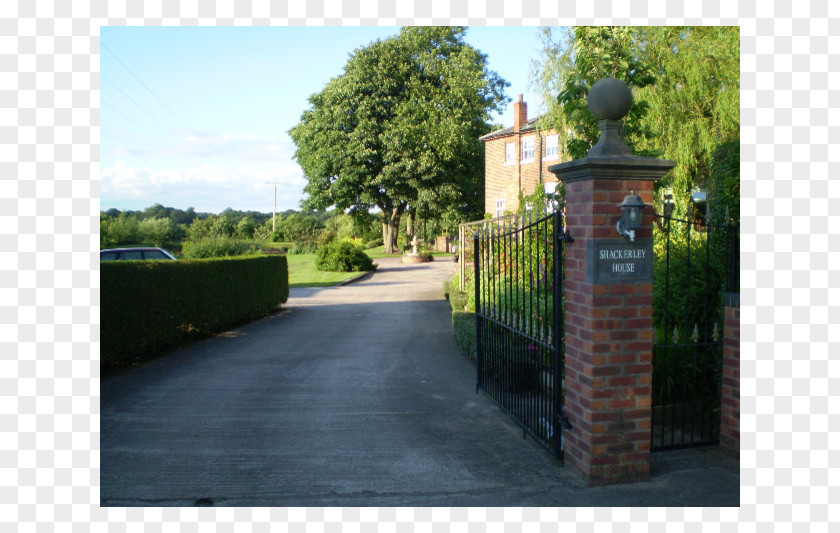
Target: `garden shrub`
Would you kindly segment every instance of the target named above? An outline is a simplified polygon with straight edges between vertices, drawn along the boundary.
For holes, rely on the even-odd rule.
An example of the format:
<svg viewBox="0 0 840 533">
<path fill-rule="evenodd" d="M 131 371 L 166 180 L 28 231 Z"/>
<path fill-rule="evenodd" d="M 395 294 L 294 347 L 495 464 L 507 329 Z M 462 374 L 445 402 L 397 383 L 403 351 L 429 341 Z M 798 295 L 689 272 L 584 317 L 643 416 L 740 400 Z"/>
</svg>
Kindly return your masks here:
<svg viewBox="0 0 840 533">
<path fill-rule="evenodd" d="M 326 245 L 330 243 L 336 239 L 337 235 L 335 231 L 331 229 L 323 229 L 318 238 L 318 243 L 322 246 Z"/>
<path fill-rule="evenodd" d="M 726 267 L 726 235 L 722 229 L 715 226 L 711 232 L 695 230 L 688 234 L 687 223 L 674 218 L 670 238 L 664 229 L 654 226 L 654 327 L 657 333 L 656 343 L 678 344 L 689 343 L 695 326 L 699 327 L 699 335 L 703 342 L 710 342 L 715 324 L 722 333 Z M 677 330 L 677 338 L 673 339 L 675 326 Z"/>
<path fill-rule="evenodd" d="M 374 268 L 373 262 L 371 258 L 365 254 L 361 247 L 348 240 L 342 240 L 338 241 L 334 241 L 324 246 L 319 249 L 316 258 L 316 268 L 321 271 L 338 272 L 355 272 L 368 271 Z"/>
<path fill-rule="evenodd" d="M 294 242 L 292 246 L 288 249 L 288 253 L 292 255 L 312 254 L 317 252 L 318 248 L 317 244 L 312 242 Z"/>
<path fill-rule="evenodd" d="M 216 333 L 243 321 L 265 316 L 286 301 L 289 295 L 288 264 L 285 256 L 269 255 L 199 260 L 157 261 L 128 261 L 106 262 L 100 264 L 101 360 L 111 362 L 128 362 L 174 345 L 190 336 Z"/>
<path fill-rule="evenodd" d="M 364 249 L 371 249 L 376 248 L 380 246 L 383 246 L 384 242 L 382 238 L 378 238 L 367 241 L 364 245 Z"/>
</svg>

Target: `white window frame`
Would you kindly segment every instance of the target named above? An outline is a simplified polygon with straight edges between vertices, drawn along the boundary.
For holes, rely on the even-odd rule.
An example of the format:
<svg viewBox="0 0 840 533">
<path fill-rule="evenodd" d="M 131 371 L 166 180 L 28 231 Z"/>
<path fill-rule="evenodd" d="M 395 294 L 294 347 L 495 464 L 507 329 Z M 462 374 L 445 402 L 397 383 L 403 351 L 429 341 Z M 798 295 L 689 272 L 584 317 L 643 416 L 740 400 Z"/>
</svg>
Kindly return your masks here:
<svg viewBox="0 0 840 533">
<path fill-rule="evenodd" d="M 531 136 L 532 137 L 523 138 L 522 143 L 522 158 L 521 163 L 530 163 L 534 162 L 535 158 L 535 137 Z M 526 148 L 530 143 L 530 149 Z"/>
<path fill-rule="evenodd" d="M 497 199 L 496 202 L 496 218 L 504 216 L 504 214 L 506 207 L 506 199 Z"/>
<path fill-rule="evenodd" d="M 516 163 L 516 147 L 514 142 L 505 143 L 505 165 L 512 165 Z"/>
<path fill-rule="evenodd" d="M 559 159 L 559 136 L 557 134 L 546 136 L 545 155 L 545 160 L 552 160 Z M 549 154 L 549 149 L 553 149 L 553 153 Z"/>
</svg>

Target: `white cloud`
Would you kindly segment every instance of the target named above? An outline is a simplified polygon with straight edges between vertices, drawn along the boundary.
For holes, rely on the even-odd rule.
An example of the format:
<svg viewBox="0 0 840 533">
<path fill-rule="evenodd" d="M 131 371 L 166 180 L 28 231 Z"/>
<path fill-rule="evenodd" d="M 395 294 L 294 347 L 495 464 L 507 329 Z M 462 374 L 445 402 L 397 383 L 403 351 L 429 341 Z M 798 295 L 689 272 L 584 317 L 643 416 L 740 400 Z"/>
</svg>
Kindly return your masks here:
<svg viewBox="0 0 840 533">
<path fill-rule="evenodd" d="M 102 142 L 103 158 L 128 158 L 146 161 L 160 159 L 188 161 L 192 164 L 201 164 L 206 161 L 228 165 L 234 163 L 257 162 L 272 162 L 277 163 L 291 161 L 295 150 L 294 144 L 287 135 L 279 136 L 237 135 L 221 134 L 188 130 L 175 130 L 157 138 L 157 142 L 150 142 L 150 137 L 133 134 L 112 134 L 110 138 L 104 138 Z"/>
<path fill-rule="evenodd" d="M 240 210 L 254 210 L 268 213 L 273 209 L 274 182 L 277 181 L 277 210 L 297 209 L 306 181 L 295 163 L 287 160 L 281 166 L 252 165 L 219 166 L 208 164 L 183 170 L 157 169 L 146 166 L 131 166 L 120 160 L 114 165 L 101 170 L 100 180 L 101 208 L 140 209 L 159 203 L 163 205 L 185 209 L 192 205 L 197 211 L 219 212 L 228 207 Z"/>
<path fill-rule="evenodd" d="M 277 181 L 277 210 L 298 209 L 306 181 L 293 157 L 295 146 L 288 136 L 231 135 L 180 130 L 176 132 L 172 143 L 167 146 L 157 143 L 157 147 L 145 143 L 133 142 L 127 137 L 113 137 L 103 154 L 103 166 L 100 176 L 100 208 L 141 209 L 157 203 L 183 209 L 192 205 L 197 211 L 218 212 L 230 207 L 234 209 L 271 212 L 274 201 L 274 185 Z"/>
</svg>

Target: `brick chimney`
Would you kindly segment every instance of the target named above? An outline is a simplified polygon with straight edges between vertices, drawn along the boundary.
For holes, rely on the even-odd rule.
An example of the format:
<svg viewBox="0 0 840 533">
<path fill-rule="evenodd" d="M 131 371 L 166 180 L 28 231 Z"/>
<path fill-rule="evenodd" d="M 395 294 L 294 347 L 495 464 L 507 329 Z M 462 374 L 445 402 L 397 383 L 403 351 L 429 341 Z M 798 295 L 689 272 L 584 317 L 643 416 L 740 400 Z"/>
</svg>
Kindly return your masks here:
<svg viewBox="0 0 840 533">
<path fill-rule="evenodd" d="M 514 131 L 516 132 L 520 131 L 522 126 L 526 124 L 528 120 L 527 115 L 527 104 L 523 100 L 523 95 L 519 94 L 519 99 L 514 105 Z"/>
</svg>

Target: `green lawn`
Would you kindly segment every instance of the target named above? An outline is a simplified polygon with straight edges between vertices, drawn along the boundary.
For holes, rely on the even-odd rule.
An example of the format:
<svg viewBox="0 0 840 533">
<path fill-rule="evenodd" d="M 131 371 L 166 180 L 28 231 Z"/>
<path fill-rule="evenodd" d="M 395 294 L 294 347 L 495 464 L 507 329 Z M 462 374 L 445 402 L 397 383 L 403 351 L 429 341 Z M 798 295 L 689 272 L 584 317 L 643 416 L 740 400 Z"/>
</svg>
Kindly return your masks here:
<svg viewBox="0 0 840 533">
<path fill-rule="evenodd" d="M 315 264 L 315 254 L 290 254 L 285 257 L 287 257 L 289 268 L 289 281 L 290 287 L 322 287 L 335 285 L 359 275 L 361 272 L 323 272 L 316 269 Z"/>
<path fill-rule="evenodd" d="M 320 287 L 336 285 L 360 274 L 359 272 L 323 272 L 316 269 L 315 264 L 315 254 L 287 254 L 289 269 L 289 281 L 290 287 Z M 374 259 L 391 257 L 398 258 L 402 257 L 403 253 L 393 254 L 384 254 L 384 245 L 376 248 L 365 250 L 366 254 Z M 282 245 L 290 246 L 294 243 L 269 243 L 268 247 L 278 247 Z M 434 252 L 434 256 L 450 256 L 453 254 L 442 252 Z"/>
<path fill-rule="evenodd" d="M 372 249 L 365 250 L 365 253 L 373 259 L 393 257 L 398 258 L 402 257 L 404 254 L 401 252 L 394 254 L 384 254 L 384 246 L 380 246 Z M 453 256 L 454 254 L 448 252 L 430 252 L 435 257 Z"/>
<path fill-rule="evenodd" d="M 366 254 L 373 259 L 392 257 L 401 257 L 403 253 L 391 254 L 384 254 L 384 245 L 377 247 L 365 250 Z"/>
</svg>

